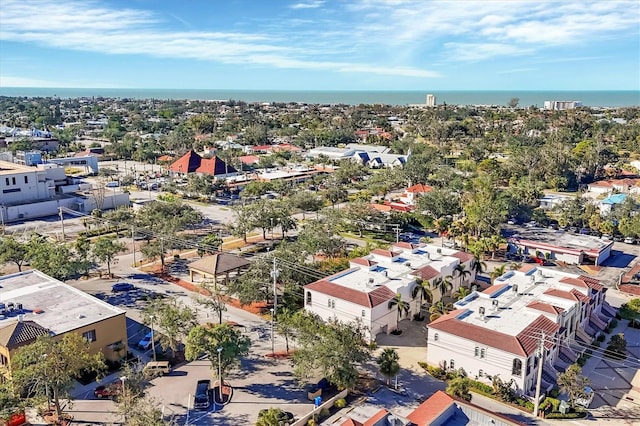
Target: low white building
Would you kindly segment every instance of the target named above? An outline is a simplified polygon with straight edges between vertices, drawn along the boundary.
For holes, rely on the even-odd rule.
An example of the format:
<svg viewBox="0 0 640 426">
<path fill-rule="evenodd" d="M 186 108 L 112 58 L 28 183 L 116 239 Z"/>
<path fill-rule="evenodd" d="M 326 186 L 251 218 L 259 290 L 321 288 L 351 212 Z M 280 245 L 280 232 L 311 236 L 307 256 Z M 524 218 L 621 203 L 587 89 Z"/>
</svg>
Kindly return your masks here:
<svg viewBox="0 0 640 426">
<path fill-rule="evenodd" d="M 511 271 L 496 280 L 495 284 L 481 293 L 474 292 L 454 305 L 455 310 L 431 322 L 428 327 L 428 343 L 427 360 L 428 364 L 448 369 L 463 368 L 470 377 L 489 382 L 491 377 L 499 375 L 502 380 L 507 382 L 513 379 L 518 393 L 531 395 L 535 393 L 536 374 L 539 361 L 537 350 L 544 340 L 545 351 L 542 380 L 542 391 L 550 390 L 555 382 L 556 376 L 574 362 L 599 333 L 604 330 L 615 313 L 605 301 L 605 289 L 596 279 L 531 265 L 526 265 L 518 271 Z"/>
<path fill-rule="evenodd" d="M 82 191 L 80 185 L 70 185 L 63 166 L 55 164 L 42 164 L 37 166 L 27 166 L 6 161 L 0 161 L 0 220 L 2 224 L 13 221 L 47 216 L 57 214 L 60 207 L 87 213 L 96 208 L 104 209 L 113 208 L 129 204 L 129 195 L 121 191 L 112 190 L 100 190 L 100 197 L 92 191 Z M 73 188 L 70 191 L 64 188 Z"/>
<path fill-rule="evenodd" d="M 462 279 L 453 272 L 460 263 L 469 273 L 464 280 L 467 284 L 475 281 L 475 275 L 471 269 L 472 255 L 455 250 L 422 244 L 417 245 L 404 242 L 393 244 L 390 250 L 375 249 L 369 255 L 351 260 L 350 268 L 305 286 L 305 309 L 318 315 L 325 320 L 335 318 L 343 322 L 361 321 L 369 330 L 369 338 L 374 339 L 377 334 L 383 332 L 388 333 L 398 328 L 398 315 L 397 308 L 389 304 L 399 293 L 403 302 L 409 302 L 409 314 L 399 319 L 410 318 L 420 310 L 420 296 L 414 298 L 412 294 L 418 278 L 431 284 L 439 277 L 452 276 L 453 292 L 459 287 Z M 435 301 L 441 300 L 442 296 L 437 288 L 430 286 Z"/>
</svg>

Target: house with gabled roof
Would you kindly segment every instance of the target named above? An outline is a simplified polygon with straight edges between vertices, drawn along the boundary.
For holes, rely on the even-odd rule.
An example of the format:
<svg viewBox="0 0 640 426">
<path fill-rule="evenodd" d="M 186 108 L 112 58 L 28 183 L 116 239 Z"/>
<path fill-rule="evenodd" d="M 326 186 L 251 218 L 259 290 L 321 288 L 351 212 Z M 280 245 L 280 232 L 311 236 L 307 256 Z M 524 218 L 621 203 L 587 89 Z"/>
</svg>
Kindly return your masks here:
<svg viewBox="0 0 640 426">
<path fill-rule="evenodd" d="M 191 150 L 171 164 L 168 168 L 171 173 L 174 174 L 184 175 L 192 173 L 210 175 L 219 178 L 223 178 L 237 175 L 237 171 L 233 166 L 229 165 L 223 160 L 216 156 L 209 158 L 201 157 L 196 151 Z"/>
<path fill-rule="evenodd" d="M 427 363 L 447 369 L 463 368 L 470 377 L 490 382 L 489 378 L 498 375 L 504 382 L 513 379 L 518 393 L 532 395 L 535 390 L 536 374 L 539 361 L 538 348 L 544 341 L 545 359 L 542 368 L 542 389 L 546 391 L 552 389 L 558 374 L 565 371 L 588 347 L 599 334 L 603 333 L 615 314 L 605 300 L 605 287 L 595 279 L 537 266 L 526 265 L 519 270 L 508 272 L 496 279 L 495 284 L 482 292 L 474 292 L 454 304 L 454 310 L 431 322 L 428 326 L 428 340 Z"/>
<path fill-rule="evenodd" d="M 368 255 L 351 260 L 349 268 L 305 286 L 305 309 L 318 315 L 325 320 L 335 318 L 343 322 L 361 321 L 369 331 L 369 339 L 374 340 L 377 334 L 390 332 L 398 328 L 398 321 L 411 317 L 421 311 L 420 296 L 413 297 L 413 291 L 420 280 L 428 282 L 435 301 L 441 300 L 440 290 L 432 285 L 437 278 L 452 275 L 459 264 L 463 264 L 473 275 L 466 278 L 465 286 L 475 280 L 470 264 L 474 258 L 456 250 L 424 244 L 413 244 L 405 242 L 399 242 L 392 245 L 390 249 L 375 249 Z M 391 303 L 399 293 L 402 300 L 409 303 L 409 311 L 406 316 L 399 318 L 397 308 Z M 460 280 L 453 279 L 454 291 L 460 284 Z"/>
</svg>

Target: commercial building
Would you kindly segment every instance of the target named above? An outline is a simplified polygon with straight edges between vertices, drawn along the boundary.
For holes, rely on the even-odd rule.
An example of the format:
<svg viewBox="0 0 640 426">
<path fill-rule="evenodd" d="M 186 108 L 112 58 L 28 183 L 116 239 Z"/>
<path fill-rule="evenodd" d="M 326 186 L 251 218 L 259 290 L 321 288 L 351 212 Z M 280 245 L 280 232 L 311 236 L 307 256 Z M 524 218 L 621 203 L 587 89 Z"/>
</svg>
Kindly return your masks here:
<svg viewBox="0 0 640 426">
<path fill-rule="evenodd" d="M 378 333 L 388 333 L 398 328 L 399 317 L 397 308 L 391 302 L 400 294 L 401 300 L 409 303 L 409 310 L 405 318 L 410 318 L 420 310 L 420 296 L 414 298 L 412 293 L 418 279 L 428 282 L 433 295 L 434 302 L 441 300 L 443 296 L 433 284 L 436 279 L 452 275 L 453 292 L 462 284 L 474 283 L 475 277 L 471 267 L 473 256 L 467 253 L 431 245 L 400 242 L 393 245 L 389 250 L 375 249 L 369 255 L 351 260 L 350 268 L 305 286 L 305 309 L 318 315 L 325 320 L 333 318 L 346 323 L 358 320 L 369 330 L 369 337 L 372 341 Z M 455 272 L 457 266 L 462 264 L 468 273 L 466 277 L 458 277 Z"/>
<path fill-rule="evenodd" d="M 561 230 L 554 230 L 538 228 L 529 228 L 519 230 L 508 239 L 510 251 L 514 252 L 518 251 L 526 255 L 546 258 L 576 265 L 585 264 L 601 265 L 610 256 L 613 245 L 613 241 L 604 241 L 593 236 L 568 233 Z"/>
<path fill-rule="evenodd" d="M 582 106 L 582 101 L 544 101 L 544 110 L 563 110 L 574 109 Z"/>
<path fill-rule="evenodd" d="M 431 94 L 427 94 L 426 99 L 426 106 L 429 107 L 435 107 L 436 105 L 436 99 L 435 95 Z"/>
<path fill-rule="evenodd" d="M 169 166 L 168 170 L 173 174 L 185 175 L 192 173 L 208 175 L 218 178 L 225 178 L 237 175 L 237 171 L 233 166 L 229 165 L 219 157 L 215 156 L 211 158 L 204 158 L 194 151 L 190 150 L 184 155 Z"/>
<path fill-rule="evenodd" d="M 564 371 L 607 326 L 615 314 L 605 300 L 605 289 L 598 281 L 588 277 L 530 265 L 526 265 L 517 271 L 511 271 L 496 280 L 494 285 L 482 292 L 474 292 L 454 305 L 455 310 L 431 322 L 428 327 L 428 342 L 427 363 L 447 369 L 463 368 L 470 377 L 490 382 L 490 377 L 498 376 L 507 383 L 513 378 L 517 392 L 533 396 L 535 392 L 537 366 L 540 359 L 537 355 L 539 346 L 544 344 L 544 362 L 542 366 L 542 391 L 550 390 L 555 382 L 557 374 Z"/>
<path fill-rule="evenodd" d="M 115 208 L 119 206 L 129 204 L 129 197 L 127 193 L 113 190 L 108 192 L 103 188 L 93 188 L 88 184 L 82 184 L 80 180 L 68 178 L 62 165 L 46 163 L 33 167 L 6 161 L 0 161 L 0 220 L 2 224 L 13 221 L 47 216 L 57 214 L 60 207 L 85 213 L 90 212 L 94 209 Z"/>
<path fill-rule="evenodd" d="M 127 337 L 125 311 L 111 305 L 36 270 L 30 270 L 0 277 L 0 364 L 7 367 L 10 365 L 11 357 L 19 347 L 33 343 L 40 335 L 59 337 L 69 333 L 78 333 L 91 342 L 92 353 L 102 352 L 107 360 L 117 361 L 126 356 L 127 350 Z"/>
</svg>

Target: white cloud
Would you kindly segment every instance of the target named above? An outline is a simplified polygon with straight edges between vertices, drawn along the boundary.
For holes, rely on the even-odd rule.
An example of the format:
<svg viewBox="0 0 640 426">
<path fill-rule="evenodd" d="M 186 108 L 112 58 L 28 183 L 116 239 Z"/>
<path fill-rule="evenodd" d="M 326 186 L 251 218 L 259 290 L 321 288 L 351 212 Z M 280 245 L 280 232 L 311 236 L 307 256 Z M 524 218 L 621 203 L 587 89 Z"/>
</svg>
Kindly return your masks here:
<svg viewBox="0 0 640 426">
<path fill-rule="evenodd" d="M 293 4 L 289 7 L 292 9 L 313 9 L 321 7 L 325 2 L 324 0 L 314 0 L 316 1 L 302 2 Z"/>
<path fill-rule="evenodd" d="M 270 67 L 376 74 L 426 78 L 438 75 L 434 72 L 405 65 L 384 67 L 379 63 L 363 60 L 319 60 L 324 57 L 336 58 L 336 50 L 339 43 L 331 43 L 319 33 L 311 35 L 307 32 L 304 40 L 283 30 L 280 34 L 270 32 L 258 33 L 165 30 L 162 26 L 163 22 L 157 15 L 141 10 L 128 9 L 114 10 L 108 9 L 94 2 L 70 1 L 64 2 L 24 0 L 3 0 L 3 7 L 0 11 L 0 40 L 22 42 L 63 49 L 111 54 L 145 55 L 158 57 L 202 60 L 237 65 L 260 65 Z M 37 16 L 47 16 L 46 23 Z M 321 2 L 306 3 L 321 5 Z"/>
<path fill-rule="evenodd" d="M 485 60 L 500 56 L 520 56 L 532 53 L 534 50 L 531 48 L 526 49 L 508 44 L 492 43 L 446 43 L 445 46 L 452 60 L 473 62 Z"/>
</svg>

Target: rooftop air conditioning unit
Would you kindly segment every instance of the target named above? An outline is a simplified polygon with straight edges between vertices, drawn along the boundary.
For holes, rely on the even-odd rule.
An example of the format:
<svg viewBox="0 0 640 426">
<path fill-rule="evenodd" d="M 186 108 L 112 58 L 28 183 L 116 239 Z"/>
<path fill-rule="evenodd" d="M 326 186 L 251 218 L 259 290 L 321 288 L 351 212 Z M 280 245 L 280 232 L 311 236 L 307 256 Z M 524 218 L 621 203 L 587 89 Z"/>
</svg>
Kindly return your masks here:
<svg viewBox="0 0 640 426">
<path fill-rule="evenodd" d="M 496 312 L 498 309 L 499 305 L 499 301 L 497 300 L 493 300 L 492 303 L 493 308 Z"/>
<path fill-rule="evenodd" d="M 479 314 L 481 319 L 484 319 L 485 313 L 485 307 L 479 307 Z"/>
<path fill-rule="evenodd" d="M 518 285 L 516 284 L 515 283 L 512 287 L 512 291 L 515 293 L 519 292 L 518 291 Z"/>
<path fill-rule="evenodd" d="M 441 248 L 437 248 L 437 253 L 440 254 L 442 253 L 442 249 Z"/>
</svg>

